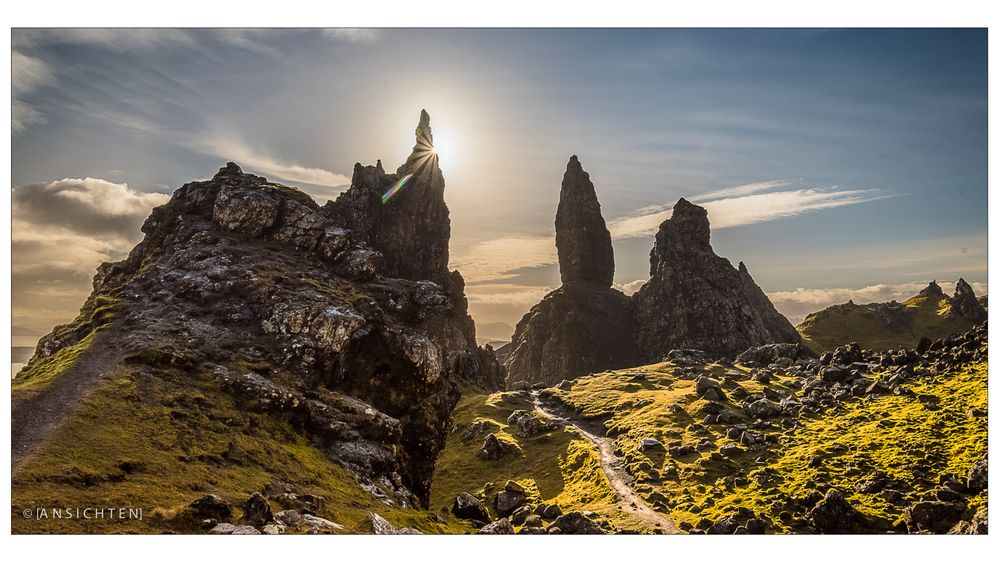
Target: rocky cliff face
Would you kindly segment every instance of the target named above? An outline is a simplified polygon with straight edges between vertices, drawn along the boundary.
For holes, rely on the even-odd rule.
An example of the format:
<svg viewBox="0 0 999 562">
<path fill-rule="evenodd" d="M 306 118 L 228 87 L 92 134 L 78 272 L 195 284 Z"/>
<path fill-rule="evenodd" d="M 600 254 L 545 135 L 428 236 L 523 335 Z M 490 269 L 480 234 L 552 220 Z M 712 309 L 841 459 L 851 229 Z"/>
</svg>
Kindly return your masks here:
<svg viewBox="0 0 999 562">
<path fill-rule="evenodd" d="M 529 311 L 517 325 L 506 359 L 509 386 L 517 382 L 556 384 L 564 379 L 571 379 L 593 372 L 631 365 L 637 360 L 630 299 L 622 293 L 611 288 L 614 266 L 611 241 L 593 185 L 576 156 L 571 156 L 562 183 L 555 225 L 562 287 L 549 294 Z"/>
<path fill-rule="evenodd" d="M 716 256 L 710 245 L 710 227 L 705 209 L 680 199 L 674 207 L 672 217 L 663 222 L 659 229 L 651 256 L 650 280 L 633 296 L 639 346 L 647 362 L 659 360 L 672 349 L 698 349 L 715 356 L 733 357 L 751 347 L 771 343 L 797 343 L 801 341 L 791 324 L 773 306 L 766 295 L 753 280 L 744 264 L 740 263 L 736 270 L 727 259 Z"/>
<path fill-rule="evenodd" d="M 208 384 L 234 396 L 243 407 L 293 421 L 293 425 L 331 459 L 351 469 L 375 493 L 398 505 L 427 504 L 434 463 L 448 432 L 460 380 L 492 389 L 502 384 L 503 373 L 491 350 L 477 348 L 460 275 L 447 272 L 447 210 L 442 197 L 443 181 L 435 158 L 421 161 L 417 154 L 430 140 L 426 112 L 418 130 L 417 150 L 397 176 L 413 174 L 414 181 L 385 206 L 373 198 L 396 178 L 362 171 L 339 205 L 324 209 L 299 191 L 241 171 L 231 162 L 210 180 L 189 183 L 177 190 L 168 204 L 155 209 L 142 228 L 146 236 L 124 261 L 102 265 L 94 280 L 94 298 L 115 302 L 116 317 L 104 345 L 118 349 L 131 370 L 180 369 L 196 384 Z M 39 360 L 78 344 L 89 320 L 80 318 L 80 329 L 55 331 L 38 347 Z"/>
</svg>

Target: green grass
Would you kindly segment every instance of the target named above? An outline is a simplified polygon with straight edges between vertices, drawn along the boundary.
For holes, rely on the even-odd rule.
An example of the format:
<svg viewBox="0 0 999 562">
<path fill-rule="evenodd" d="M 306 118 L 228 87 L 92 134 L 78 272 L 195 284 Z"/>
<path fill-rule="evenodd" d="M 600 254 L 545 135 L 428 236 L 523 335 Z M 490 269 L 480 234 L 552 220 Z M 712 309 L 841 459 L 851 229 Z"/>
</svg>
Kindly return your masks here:
<svg viewBox="0 0 999 562">
<path fill-rule="evenodd" d="M 914 347 L 922 337 L 937 339 L 968 330 L 973 325 L 963 318 L 947 318 L 951 306 L 946 299 L 939 299 L 918 295 L 902 303 L 913 312 L 913 323 L 906 328 L 898 331 L 889 330 L 878 317 L 871 305 L 846 304 L 833 306 L 808 316 L 797 328 L 809 348 L 817 354 L 856 341 L 863 349 L 884 350 L 906 347 Z"/>
<path fill-rule="evenodd" d="M 56 352 L 46 357 L 35 355 L 11 382 L 12 392 L 16 397 L 41 390 L 48 386 L 58 377 L 77 362 L 82 355 L 92 346 L 99 332 L 107 327 L 116 317 L 120 303 L 119 299 L 99 294 L 88 299 L 83 306 L 80 314 L 72 323 L 58 326 L 52 330 L 55 338 L 63 338 L 75 333 L 83 336 L 76 343 L 63 347 Z"/>
<path fill-rule="evenodd" d="M 445 515 L 419 510 L 387 507 L 363 489 L 348 471 L 328 459 L 297 432 L 284 417 L 244 411 L 206 376 L 169 369 L 148 373 L 122 366 L 83 401 L 78 410 L 12 478 L 12 513 L 45 507 L 124 506 L 143 508 L 143 520 L 113 521 L 52 519 L 41 521 L 13 517 L 13 533 L 116 533 L 203 532 L 198 523 L 185 514 L 185 505 L 207 493 L 216 493 L 237 507 L 252 493 L 274 482 L 290 483 L 301 492 L 326 496 L 328 503 L 320 515 L 345 526 L 344 532 L 365 532 L 366 513 L 373 510 L 395 524 L 435 533 L 463 533 L 471 530 L 467 524 Z"/>
</svg>

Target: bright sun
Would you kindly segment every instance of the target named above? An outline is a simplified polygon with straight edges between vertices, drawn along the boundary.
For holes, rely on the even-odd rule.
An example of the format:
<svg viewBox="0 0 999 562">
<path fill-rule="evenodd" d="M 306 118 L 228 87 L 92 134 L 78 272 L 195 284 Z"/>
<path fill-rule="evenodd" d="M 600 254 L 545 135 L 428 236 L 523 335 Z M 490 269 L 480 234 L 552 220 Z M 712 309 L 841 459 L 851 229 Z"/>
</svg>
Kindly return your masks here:
<svg viewBox="0 0 999 562">
<path fill-rule="evenodd" d="M 457 156 L 455 148 L 455 143 L 453 143 L 452 139 L 445 135 L 440 135 L 435 132 L 434 137 L 433 153 L 437 154 L 442 164 L 447 165 L 449 164 L 454 165 Z"/>
</svg>

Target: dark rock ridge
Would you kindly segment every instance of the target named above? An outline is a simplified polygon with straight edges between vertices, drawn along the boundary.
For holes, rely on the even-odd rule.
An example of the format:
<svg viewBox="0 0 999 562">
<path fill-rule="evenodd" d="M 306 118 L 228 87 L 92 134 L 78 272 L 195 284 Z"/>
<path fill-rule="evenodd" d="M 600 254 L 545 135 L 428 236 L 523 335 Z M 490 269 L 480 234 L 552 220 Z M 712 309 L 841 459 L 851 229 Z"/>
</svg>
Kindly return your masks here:
<svg viewBox="0 0 999 562">
<path fill-rule="evenodd" d="M 569 161 L 562 182 L 559 203 L 555 219 L 556 243 L 561 279 L 563 284 L 580 282 L 608 288 L 612 285 L 614 272 L 614 258 L 610 234 L 603 219 L 593 183 L 574 154 Z"/>
<path fill-rule="evenodd" d="M 801 339 L 790 322 L 776 310 L 764 292 L 754 281 L 742 262 L 736 270 L 727 259 L 716 256 L 710 245 L 710 229 L 706 210 L 681 198 L 674 207 L 672 217 L 661 223 L 651 255 L 650 280 L 633 296 L 637 329 L 638 344 L 646 361 L 658 361 L 673 349 L 699 349 L 715 357 L 733 357 L 751 347 L 771 343 L 800 343 Z"/>
<path fill-rule="evenodd" d="M 621 292 L 611 288 L 614 266 L 610 236 L 602 217 L 593 185 L 576 156 L 571 156 L 563 179 L 555 224 L 559 263 L 563 285 L 547 295 L 518 322 L 511 343 L 501 349 L 506 361 L 508 387 L 519 381 L 553 385 L 564 379 L 572 379 L 592 372 L 634 365 L 638 357 L 635 341 L 630 299 Z"/>
<path fill-rule="evenodd" d="M 155 209 L 142 227 L 145 237 L 123 261 L 103 264 L 94 278 L 94 294 L 119 302 L 108 345 L 121 350 L 126 364 L 136 372 L 181 372 L 194 384 L 210 384 L 231 394 L 240 406 L 286 419 L 333 460 L 353 471 L 368 490 L 390 504 L 427 504 L 434 463 L 446 439 L 461 380 L 487 388 L 500 387 L 504 375 L 491 350 L 477 348 L 460 275 L 447 272 L 448 213 L 442 197 L 443 180 L 435 158 L 420 159 L 430 140 L 429 119 L 424 111 L 418 130 L 417 148 L 399 173 L 414 173 L 414 180 L 384 207 L 374 197 L 395 178 L 359 167 L 352 187 L 333 205 L 322 209 L 303 192 L 243 172 L 231 162 L 209 180 L 189 183 L 178 189 L 168 203 Z M 80 333 L 62 330 L 46 338 L 37 353 L 43 357 L 75 343 Z"/>
</svg>

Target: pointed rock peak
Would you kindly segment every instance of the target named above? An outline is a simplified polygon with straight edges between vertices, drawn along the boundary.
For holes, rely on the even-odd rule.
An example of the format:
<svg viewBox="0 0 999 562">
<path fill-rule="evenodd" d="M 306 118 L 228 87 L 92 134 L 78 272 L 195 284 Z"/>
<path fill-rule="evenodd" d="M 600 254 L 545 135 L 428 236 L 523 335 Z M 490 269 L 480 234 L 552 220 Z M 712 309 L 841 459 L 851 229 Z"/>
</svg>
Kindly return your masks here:
<svg viewBox="0 0 999 562">
<path fill-rule="evenodd" d="M 580 282 L 610 287 L 613 280 L 614 265 L 611 238 L 602 215 L 593 184 L 574 154 L 569 161 L 562 181 L 558 208 L 555 221 L 556 239 L 562 283 Z"/>
<path fill-rule="evenodd" d="M 963 318 L 975 323 L 981 322 L 987 319 L 987 312 L 980 301 L 976 297 L 973 288 L 962 277 L 957 283 L 953 297 L 951 300 L 951 316 Z"/>
<path fill-rule="evenodd" d="M 425 109 L 421 110 L 420 120 L 416 130 L 416 138 L 418 146 L 422 145 L 433 146 L 433 139 L 429 113 Z"/>
<path fill-rule="evenodd" d="M 749 274 L 748 269 L 745 265 L 744 262 L 740 261 L 738 265 L 739 272 L 742 274 L 747 275 Z"/>
<path fill-rule="evenodd" d="M 939 297 L 944 295 L 942 290 L 935 280 L 932 280 L 925 288 L 920 291 L 919 295 L 928 297 L 932 296 Z"/>
<path fill-rule="evenodd" d="M 959 278 L 955 290 L 955 297 L 959 295 L 971 295 L 973 298 L 975 294 L 973 289 L 970 284 L 966 282 L 963 278 Z"/>
</svg>

